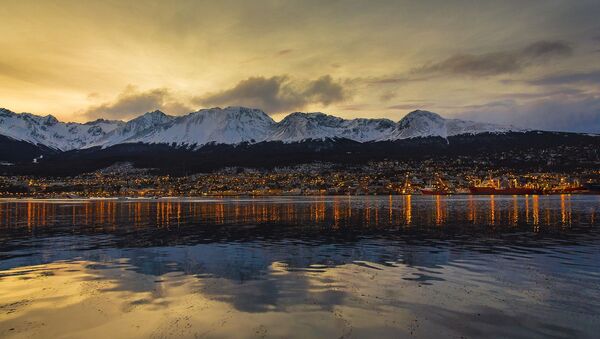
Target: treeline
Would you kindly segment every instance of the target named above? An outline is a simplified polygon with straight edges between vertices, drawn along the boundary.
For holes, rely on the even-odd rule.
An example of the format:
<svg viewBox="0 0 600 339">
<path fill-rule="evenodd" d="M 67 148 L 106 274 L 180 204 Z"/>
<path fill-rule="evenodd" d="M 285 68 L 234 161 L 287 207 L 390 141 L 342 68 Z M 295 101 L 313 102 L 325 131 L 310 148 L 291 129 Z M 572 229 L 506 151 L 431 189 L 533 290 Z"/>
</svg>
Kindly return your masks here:
<svg viewBox="0 0 600 339">
<path fill-rule="evenodd" d="M 202 172 L 210 172 L 226 167 L 271 168 L 317 162 L 326 162 L 342 164 L 359 164 L 381 160 L 420 161 L 433 159 L 453 161 L 458 157 L 466 157 L 476 162 L 486 162 L 489 166 L 528 170 L 565 171 L 581 168 L 594 168 L 600 165 L 600 137 L 581 134 L 531 131 L 526 133 L 486 134 L 453 136 L 445 139 L 439 137 L 419 138 L 391 141 L 360 143 L 346 139 L 312 140 L 289 144 L 278 142 L 245 143 L 236 145 L 210 144 L 202 147 L 177 147 L 165 144 L 121 144 L 104 149 L 94 148 L 59 153 L 45 149 L 44 158 L 34 165 L 31 161 L 19 162 L 12 166 L 2 166 L 0 170 L 6 175 L 69 176 L 98 170 L 119 162 L 130 162 L 139 168 L 149 168 L 158 174 L 185 175 Z"/>
</svg>

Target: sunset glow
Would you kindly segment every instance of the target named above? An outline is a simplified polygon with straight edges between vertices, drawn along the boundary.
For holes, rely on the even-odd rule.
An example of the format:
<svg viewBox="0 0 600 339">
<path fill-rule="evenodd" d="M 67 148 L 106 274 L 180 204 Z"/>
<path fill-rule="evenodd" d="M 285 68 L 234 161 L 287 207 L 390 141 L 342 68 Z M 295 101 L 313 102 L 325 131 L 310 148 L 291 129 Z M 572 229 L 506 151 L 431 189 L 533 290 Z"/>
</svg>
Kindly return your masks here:
<svg viewBox="0 0 600 339">
<path fill-rule="evenodd" d="M 514 124 L 535 128 L 583 131 L 597 131 L 600 126 L 600 26 L 597 19 L 600 5 L 597 1 L 505 1 L 501 2 L 439 1 L 327 1 L 101 1 L 3 1 L 4 18 L 0 36 L 3 48 L 0 55 L 1 107 L 38 114 L 52 114 L 62 120 L 82 122 L 97 118 L 126 119 L 157 108 L 176 116 L 206 107 L 238 105 L 260 108 L 277 119 L 292 111 L 322 111 L 342 117 L 386 117 L 397 121 L 409 111 L 420 108 L 435 111 L 445 116 Z"/>
</svg>

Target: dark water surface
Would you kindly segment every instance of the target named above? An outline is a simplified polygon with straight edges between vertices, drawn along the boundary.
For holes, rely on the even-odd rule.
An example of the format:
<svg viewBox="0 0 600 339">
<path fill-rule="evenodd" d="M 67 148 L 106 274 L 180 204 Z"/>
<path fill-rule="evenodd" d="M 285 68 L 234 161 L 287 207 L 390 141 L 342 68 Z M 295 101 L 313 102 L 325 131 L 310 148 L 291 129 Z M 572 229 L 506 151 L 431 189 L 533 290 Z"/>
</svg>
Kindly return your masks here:
<svg viewBox="0 0 600 339">
<path fill-rule="evenodd" d="M 443 197 L 412 196 L 374 197 L 282 197 L 226 199 L 90 200 L 0 200 L 0 337 L 299 337 L 425 337 L 598 338 L 600 324 L 600 195 L 560 196 L 465 196 Z"/>
</svg>

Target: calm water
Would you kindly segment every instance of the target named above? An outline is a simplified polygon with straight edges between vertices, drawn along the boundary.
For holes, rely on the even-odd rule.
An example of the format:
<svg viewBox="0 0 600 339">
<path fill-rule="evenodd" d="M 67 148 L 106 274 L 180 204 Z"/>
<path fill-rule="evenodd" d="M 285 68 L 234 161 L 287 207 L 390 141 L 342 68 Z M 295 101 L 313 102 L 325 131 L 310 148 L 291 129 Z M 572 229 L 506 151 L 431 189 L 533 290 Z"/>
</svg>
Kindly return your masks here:
<svg viewBox="0 0 600 339">
<path fill-rule="evenodd" d="M 498 197 L 426 197 L 422 196 L 208 199 L 57 201 L 0 200 L 0 337 L 256 337 L 503 337 L 522 338 L 543 337 L 598 338 L 600 323 L 600 196 L 562 196 Z"/>
</svg>

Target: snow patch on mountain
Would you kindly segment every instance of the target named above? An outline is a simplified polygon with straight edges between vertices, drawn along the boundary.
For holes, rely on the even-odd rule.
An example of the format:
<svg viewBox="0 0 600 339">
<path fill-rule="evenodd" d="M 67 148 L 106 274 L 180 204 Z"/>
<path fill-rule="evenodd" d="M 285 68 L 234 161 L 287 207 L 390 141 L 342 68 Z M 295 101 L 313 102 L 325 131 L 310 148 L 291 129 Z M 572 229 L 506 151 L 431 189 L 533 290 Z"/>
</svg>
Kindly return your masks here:
<svg viewBox="0 0 600 339">
<path fill-rule="evenodd" d="M 391 139 L 404 139 L 409 138 L 438 136 L 444 138 L 451 136 L 465 134 L 476 134 L 489 132 L 496 133 L 504 133 L 514 131 L 523 131 L 514 127 L 456 119 L 446 119 L 435 113 L 423 110 L 416 110 L 411 112 L 399 121 L 397 129 Z"/>
<path fill-rule="evenodd" d="M 43 116 L 39 116 L 28 113 L 15 113 L 9 110 L 1 108 L 0 111 L 0 134 L 14 139 L 28 142 L 37 145 L 42 145 L 59 150 L 64 151 L 81 148 L 95 142 L 109 132 L 117 128 L 124 122 L 119 121 L 110 121 L 101 119 L 83 124 L 70 122 L 68 123 L 61 122 L 51 115 Z"/>
<path fill-rule="evenodd" d="M 152 133 L 159 129 L 164 125 L 174 120 L 176 118 L 168 115 L 158 110 L 146 113 L 123 124 L 114 129 L 110 132 L 105 134 L 102 138 L 98 139 L 95 143 L 88 145 L 88 147 L 99 146 L 105 147 L 128 142 L 128 140 L 135 140 L 143 137 L 148 134 Z"/>
<path fill-rule="evenodd" d="M 282 121 L 278 123 L 273 133 L 267 140 L 275 140 L 287 142 L 295 142 L 310 139 L 345 138 L 361 142 L 380 140 L 386 140 L 396 127 L 393 121 L 386 119 L 356 119 L 348 120 L 318 112 L 316 113 L 307 113 L 295 112 L 285 117 Z"/>
<path fill-rule="evenodd" d="M 264 141 L 276 124 L 274 120 L 261 110 L 242 107 L 228 107 L 223 109 L 219 108 L 203 109 L 174 119 L 142 136 L 130 139 L 126 142 L 159 143 L 167 143 L 179 145 L 203 145 L 209 143 L 235 144 L 247 141 L 252 142 Z"/>
<path fill-rule="evenodd" d="M 360 142 L 365 142 L 436 136 L 446 138 L 450 136 L 462 134 L 475 134 L 487 132 L 502 133 L 521 130 L 513 127 L 454 119 L 446 119 L 435 113 L 421 110 L 411 112 L 398 122 L 386 119 L 345 119 L 319 112 L 313 113 L 296 112 L 286 116 L 281 122 L 276 122 L 261 110 L 242 107 L 228 107 L 204 109 L 181 116 L 170 116 L 160 111 L 149 112 L 126 122 L 99 119 L 88 123 L 62 123 L 52 116 L 38 116 L 27 113 L 18 114 L 5 109 L 0 109 L 0 134 L 11 138 L 45 146 L 64 151 L 98 146 L 105 147 L 125 143 L 158 143 L 175 144 L 181 146 L 200 146 L 210 143 L 235 144 L 246 142 L 274 141 L 293 142 L 312 139 L 344 138 Z"/>
</svg>

